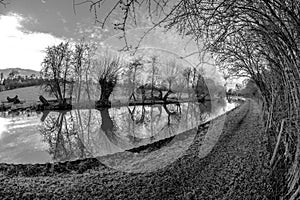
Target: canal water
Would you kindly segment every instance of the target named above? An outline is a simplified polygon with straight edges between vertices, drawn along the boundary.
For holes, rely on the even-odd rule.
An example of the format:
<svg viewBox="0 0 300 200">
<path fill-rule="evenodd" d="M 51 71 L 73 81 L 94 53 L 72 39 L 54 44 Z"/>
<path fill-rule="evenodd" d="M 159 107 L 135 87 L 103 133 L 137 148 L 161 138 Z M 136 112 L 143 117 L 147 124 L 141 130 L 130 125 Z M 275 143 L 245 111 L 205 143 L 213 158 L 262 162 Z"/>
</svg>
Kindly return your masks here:
<svg viewBox="0 0 300 200">
<path fill-rule="evenodd" d="M 90 157 L 105 156 L 132 149 L 162 140 L 171 137 L 198 126 L 200 124 L 216 117 L 236 107 L 237 103 L 230 103 L 224 99 L 220 99 L 203 103 L 194 102 L 182 103 L 179 105 L 172 104 L 168 105 L 136 106 L 127 106 L 116 108 L 98 110 L 94 109 L 76 109 L 65 112 L 58 112 L 54 111 L 37 113 L 32 111 L 11 113 L 4 112 L 0 113 L 0 163 L 16 163 L 27 164 L 74 160 Z"/>
</svg>

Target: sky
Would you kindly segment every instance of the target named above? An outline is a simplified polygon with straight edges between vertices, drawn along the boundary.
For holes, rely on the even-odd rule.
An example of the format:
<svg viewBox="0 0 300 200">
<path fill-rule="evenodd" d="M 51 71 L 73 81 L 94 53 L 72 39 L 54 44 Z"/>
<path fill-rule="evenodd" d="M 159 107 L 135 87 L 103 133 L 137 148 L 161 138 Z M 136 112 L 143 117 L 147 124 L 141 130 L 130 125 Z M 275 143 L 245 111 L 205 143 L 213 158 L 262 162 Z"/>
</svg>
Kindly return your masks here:
<svg viewBox="0 0 300 200">
<path fill-rule="evenodd" d="M 0 69 L 9 68 L 18 68 L 31 69 L 39 71 L 45 54 L 44 50 L 49 46 L 65 41 L 79 40 L 83 36 L 97 40 L 101 46 L 104 42 L 116 48 L 122 47 L 122 42 L 118 39 L 121 34 L 116 32 L 109 28 L 101 29 L 100 26 L 95 24 L 94 13 L 90 13 L 88 4 L 77 6 L 74 11 L 73 0 L 6 0 L 10 3 L 6 7 L 0 6 Z M 173 32 L 163 33 L 160 29 L 147 36 L 141 45 L 145 48 L 155 48 L 168 51 L 172 54 L 182 56 L 186 55 L 197 50 L 197 46 L 186 38 L 185 39 Z M 142 28 L 135 28 L 128 32 L 129 40 L 137 42 L 137 40 L 147 29 L 147 23 L 144 23 Z M 216 77 L 221 79 L 221 74 L 217 72 L 214 65 L 214 61 L 208 58 L 209 64 L 203 65 L 210 77 Z M 197 65 L 199 62 L 198 56 L 192 56 L 186 59 L 193 65 Z M 102 6 L 110 8 L 116 0 L 110 0 Z M 100 18 L 106 13 L 98 13 Z M 146 19 L 140 17 L 141 21 Z"/>
<path fill-rule="evenodd" d="M 7 68 L 15 68 L 17 67 L 38 70 L 40 70 L 45 48 L 52 45 L 57 44 L 65 40 L 69 40 L 79 36 L 79 28 L 81 24 L 92 24 L 94 21 L 93 14 L 90 13 L 87 5 L 76 6 L 76 15 L 74 12 L 72 0 L 6 0 L 10 3 L 5 7 L 0 4 L 0 52 L 1 58 L 0 65 L 0 69 Z"/>
</svg>

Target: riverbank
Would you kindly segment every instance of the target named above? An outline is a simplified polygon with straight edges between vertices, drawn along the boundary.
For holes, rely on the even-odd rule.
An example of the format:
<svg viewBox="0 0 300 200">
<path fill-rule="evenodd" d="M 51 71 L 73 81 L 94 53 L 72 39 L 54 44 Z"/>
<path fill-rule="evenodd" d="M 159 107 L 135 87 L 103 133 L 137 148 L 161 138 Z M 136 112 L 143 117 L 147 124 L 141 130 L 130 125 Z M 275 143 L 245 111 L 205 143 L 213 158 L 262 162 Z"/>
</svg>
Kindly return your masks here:
<svg viewBox="0 0 300 200">
<path fill-rule="evenodd" d="M 210 129 L 208 125 L 213 122 L 200 126 L 193 136 L 193 140 L 184 153 L 164 167 L 147 172 L 131 173 L 112 168 L 95 158 L 61 163 L 38 165 L 16 165 L 0 164 L 0 199 L 35 199 L 130 199 L 268 199 L 270 190 L 268 179 L 267 157 L 263 138 L 259 107 L 252 99 L 239 107 L 227 113 L 224 124 L 221 129 L 222 133 L 216 137 L 217 129 Z M 210 142 L 209 147 L 203 149 L 204 143 Z M 207 142 L 203 135 L 211 135 Z M 205 133 L 212 130 L 211 134 Z"/>
</svg>

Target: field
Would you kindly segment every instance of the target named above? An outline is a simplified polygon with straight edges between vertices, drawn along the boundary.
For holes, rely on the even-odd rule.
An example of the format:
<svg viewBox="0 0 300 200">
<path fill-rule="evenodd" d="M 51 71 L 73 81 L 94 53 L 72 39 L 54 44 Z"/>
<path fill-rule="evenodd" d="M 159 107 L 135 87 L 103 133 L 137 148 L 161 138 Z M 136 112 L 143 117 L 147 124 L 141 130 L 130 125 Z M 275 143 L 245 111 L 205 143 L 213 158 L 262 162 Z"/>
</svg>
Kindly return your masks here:
<svg viewBox="0 0 300 200">
<path fill-rule="evenodd" d="M 40 86 L 32 86 L 30 87 L 18 88 L 18 89 L 3 91 L 4 92 L 0 92 L 0 101 L 7 101 L 7 96 L 11 97 L 11 98 L 16 96 L 17 94 L 21 101 L 32 102 L 40 101 L 39 100 L 39 96 L 42 95 L 47 99 L 51 99 L 54 97 L 51 97 L 40 88 Z"/>
</svg>

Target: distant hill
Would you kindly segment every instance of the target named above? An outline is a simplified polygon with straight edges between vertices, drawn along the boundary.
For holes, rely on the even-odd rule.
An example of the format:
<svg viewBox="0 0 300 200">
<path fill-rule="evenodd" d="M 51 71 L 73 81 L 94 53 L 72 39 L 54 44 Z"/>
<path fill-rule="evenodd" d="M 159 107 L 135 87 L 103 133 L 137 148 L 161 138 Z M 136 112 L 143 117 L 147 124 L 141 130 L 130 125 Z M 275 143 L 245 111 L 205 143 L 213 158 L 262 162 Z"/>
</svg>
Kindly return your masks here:
<svg viewBox="0 0 300 200">
<path fill-rule="evenodd" d="M 32 70 L 30 69 L 14 68 L 8 68 L 4 69 L 0 69 L 0 73 L 3 73 L 4 75 L 4 77 L 8 77 L 8 75 L 12 70 L 16 70 L 18 71 L 20 75 L 27 76 L 31 76 L 29 75 L 36 74 L 34 75 L 39 76 L 40 72 L 39 74 L 39 71 Z"/>
</svg>

